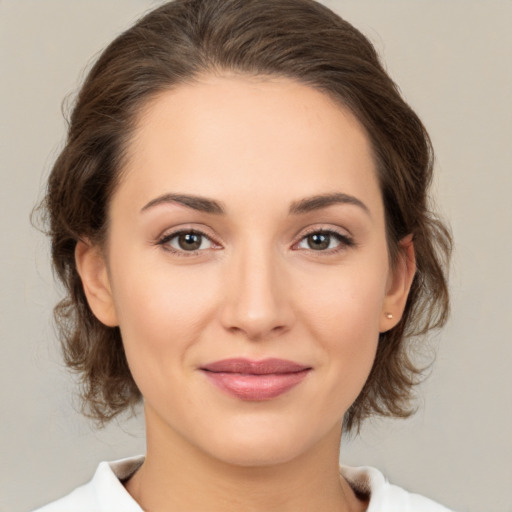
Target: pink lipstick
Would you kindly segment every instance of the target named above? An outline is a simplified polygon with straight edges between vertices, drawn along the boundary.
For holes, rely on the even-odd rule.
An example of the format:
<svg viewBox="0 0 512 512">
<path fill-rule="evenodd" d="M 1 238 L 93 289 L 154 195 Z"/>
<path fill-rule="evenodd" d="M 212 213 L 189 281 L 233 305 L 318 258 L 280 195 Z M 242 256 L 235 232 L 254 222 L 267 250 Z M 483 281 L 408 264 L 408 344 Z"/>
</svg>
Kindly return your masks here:
<svg viewBox="0 0 512 512">
<path fill-rule="evenodd" d="M 241 358 L 235 358 L 218 361 L 206 365 L 200 368 L 213 384 L 225 392 L 240 399 L 250 401 L 260 401 L 269 400 L 282 394 L 299 384 L 307 375 L 312 368 L 290 361 L 279 359 L 267 359 L 259 361 L 253 361 Z"/>
</svg>

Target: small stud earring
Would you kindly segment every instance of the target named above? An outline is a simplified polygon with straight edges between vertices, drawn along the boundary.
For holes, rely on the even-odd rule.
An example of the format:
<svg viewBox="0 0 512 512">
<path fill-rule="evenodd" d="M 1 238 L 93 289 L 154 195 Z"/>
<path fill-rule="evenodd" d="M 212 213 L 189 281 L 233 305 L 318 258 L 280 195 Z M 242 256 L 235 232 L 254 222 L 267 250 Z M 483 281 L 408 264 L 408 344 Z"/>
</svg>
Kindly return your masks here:
<svg viewBox="0 0 512 512">
<path fill-rule="evenodd" d="M 393 318 L 393 314 L 388 312 L 388 313 L 385 314 L 385 315 L 387 319 L 391 319 Z"/>
</svg>

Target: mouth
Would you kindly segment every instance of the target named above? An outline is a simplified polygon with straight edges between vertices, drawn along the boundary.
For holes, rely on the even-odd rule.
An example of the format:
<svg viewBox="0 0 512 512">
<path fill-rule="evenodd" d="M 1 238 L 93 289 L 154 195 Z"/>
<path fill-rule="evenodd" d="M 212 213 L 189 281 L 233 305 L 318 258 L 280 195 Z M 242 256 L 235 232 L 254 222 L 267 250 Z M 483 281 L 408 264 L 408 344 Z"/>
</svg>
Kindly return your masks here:
<svg viewBox="0 0 512 512">
<path fill-rule="evenodd" d="M 290 390 L 299 384 L 308 375 L 312 368 L 295 362 L 281 359 L 267 359 L 259 361 L 253 361 L 241 358 L 234 358 L 214 362 L 199 368 L 215 386 L 226 393 L 237 398 L 248 401 L 263 401 L 275 398 Z"/>
</svg>

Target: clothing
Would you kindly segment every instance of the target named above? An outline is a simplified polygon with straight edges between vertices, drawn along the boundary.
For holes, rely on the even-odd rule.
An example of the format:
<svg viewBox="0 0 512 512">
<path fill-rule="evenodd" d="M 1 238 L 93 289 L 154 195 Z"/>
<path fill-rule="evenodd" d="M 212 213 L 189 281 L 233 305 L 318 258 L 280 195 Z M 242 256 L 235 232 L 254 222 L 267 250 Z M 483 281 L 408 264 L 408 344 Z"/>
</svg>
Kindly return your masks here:
<svg viewBox="0 0 512 512">
<path fill-rule="evenodd" d="M 123 486 L 122 481 L 127 479 L 139 468 L 143 461 L 144 457 L 135 457 L 109 463 L 101 462 L 92 480 L 88 483 L 76 489 L 68 495 L 33 512 L 143 512 L 140 506 L 136 503 Z M 382 474 L 374 468 L 366 467 L 356 468 L 341 466 L 339 471 L 357 493 L 370 494 L 370 501 L 367 512 L 450 512 L 446 508 L 422 496 L 409 493 L 401 488 L 388 483 Z"/>
</svg>

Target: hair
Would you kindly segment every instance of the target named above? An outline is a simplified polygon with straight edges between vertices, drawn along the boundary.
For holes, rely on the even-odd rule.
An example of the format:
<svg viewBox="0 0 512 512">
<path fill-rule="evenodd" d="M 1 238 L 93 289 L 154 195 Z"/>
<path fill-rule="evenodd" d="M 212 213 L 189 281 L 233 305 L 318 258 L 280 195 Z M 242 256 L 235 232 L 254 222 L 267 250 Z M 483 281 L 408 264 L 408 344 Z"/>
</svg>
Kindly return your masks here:
<svg viewBox="0 0 512 512">
<path fill-rule="evenodd" d="M 66 364 L 80 375 L 83 412 L 102 424 L 140 401 L 141 395 L 130 373 L 119 329 L 105 326 L 93 314 L 88 305 L 76 266 L 74 252 L 78 240 L 85 238 L 103 245 L 107 232 L 109 203 L 119 181 L 127 148 L 141 110 L 157 95 L 206 74 L 240 74 L 289 78 L 321 91 L 352 112 L 364 128 L 371 142 L 385 209 L 386 233 L 391 262 L 397 262 L 400 239 L 412 233 L 415 248 L 417 269 L 402 319 L 393 329 L 381 334 L 374 364 L 362 391 L 345 415 L 344 426 L 347 431 L 359 429 L 363 420 L 372 415 L 406 417 L 412 413 L 413 388 L 421 379 L 423 370 L 415 364 L 412 339 L 444 324 L 450 309 L 446 276 L 451 244 L 449 229 L 430 211 L 428 194 L 433 168 L 433 151 L 428 134 L 417 116 L 401 97 L 397 87 L 385 71 L 372 44 L 355 28 L 327 8 L 311 0 L 174 0 L 150 12 L 117 38 L 105 49 L 89 72 L 79 92 L 70 117 L 66 142 L 52 169 L 42 205 L 51 238 L 54 271 L 65 287 L 66 296 L 54 309 Z"/>
</svg>

